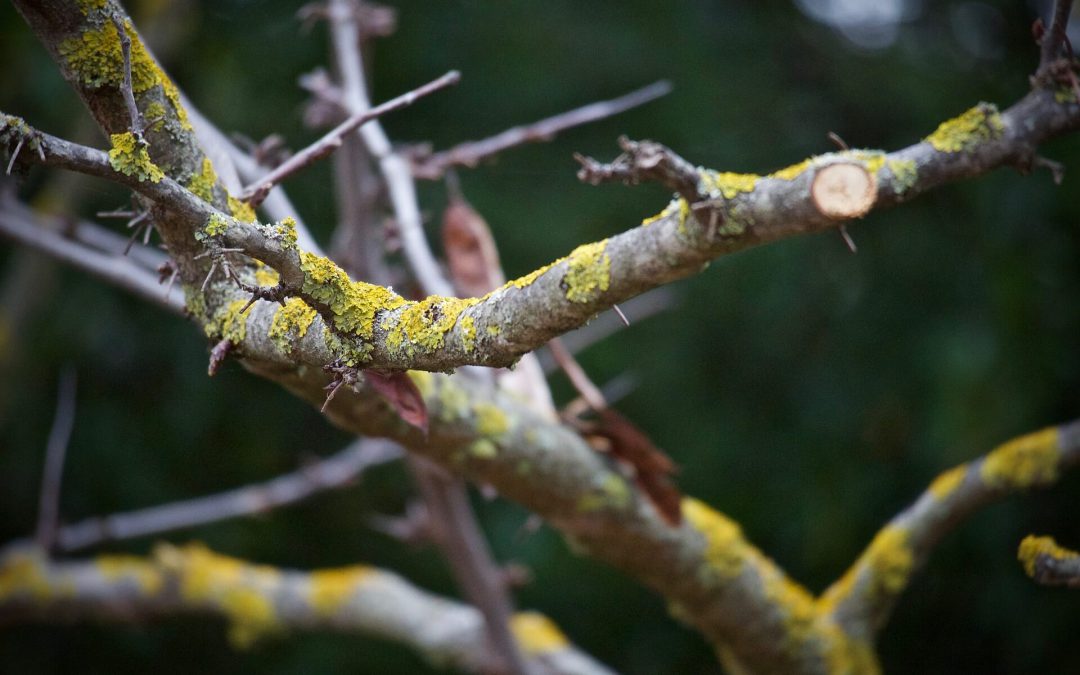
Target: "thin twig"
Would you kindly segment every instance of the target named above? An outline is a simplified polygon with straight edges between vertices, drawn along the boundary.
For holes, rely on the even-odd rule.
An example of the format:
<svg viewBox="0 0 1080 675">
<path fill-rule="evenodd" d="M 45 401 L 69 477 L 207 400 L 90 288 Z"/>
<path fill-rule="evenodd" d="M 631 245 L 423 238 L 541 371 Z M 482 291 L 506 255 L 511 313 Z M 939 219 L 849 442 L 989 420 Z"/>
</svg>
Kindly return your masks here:
<svg viewBox="0 0 1080 675">
<path fill-rule="evenodd" d="M 603 163 L 576 153 L 575 158 L 582 166 L 577 175 L 581 181 L 596 185 L 607 182 L 619 181 L 629 184 L 651 181 L 664 185 L 680 195 L 691 205 L 705 198 L 698 189 L 700 177 L 698 170 L 675 152 L 663 145 L 652 141 L 633 141 L 623 135 L 618 142 L 624 153 L 610 163 Z"/>
<path fill-rule="evenodd" d="M 659 81 L 614 99 L 596 102 L 526 125 L 518 126 L 481 140 L 465 142 L 445 151 L 413 158 L 413 175 L 420 179 L 435 180 L 441 177 L 452 166 L 475 167 L 482 161 L 512 147 L 529 143 L 550 141 L 559 133 L 567 129 L 607 118 L 647 103 L 666 95 L 673 90 L 669 81 Z"/>
<path fill-rule="evenodd" d="M 124 79 L 121 87 L 121 91 L 131 119 L 131 132 L 141 143 L 143 139 L 144 125 L 143 119 L 134 98 L 132 80 L 131 55 L 131 41 L 123 21 L 116 14 L 111 17 L 120 41 L 123 59 Z"/>
<path fill-rule="evenodd" d="M 352 485 L 369 468 L 395 460 L 401 456 L 401 449 L 394 442 L 378 439 L 358 439 L 337 453 L 309 465 L 261 483 L 244 486 L 216 494 L 154 506 L 149 508 L 90 518 L 59 528 L 56 538 L 57 550 L 71 552 L 103 543 L 161 534 L 241 517 L 264 514 L 275 509 L 296 504 L 313 496 Z"/>
<path fill-rule="evenodd" d="M 43 550 L 52 550 L 58 526 L 62 476 L 66 452 L 74 422 L 76 400 L 76 373 L 71 365 L 64 367 L 59 380 L 57 406 L 47 443 L 40 498 L 35 542 Z"/>
<path fill-rule="evenodd" d="M 10 175 L 13 167 L 24 144 L 24 139 L 20 137 L 12 153 L 6 168 L 6 175 Z"/>
<path fill-rule="evenodd" d="M 607 408 L 607 403 L 600 389 L 595 385 L 559 338 L 553 338 L 547 345 L 555 361 L 563 371 L 575 389 L 594 411 L 600 411 Z"/>
<path fill-rule="evenodd" d="M 330 154 L 341 145 L 342 137 L 381 115 L 407 107 L 423 97 L 459 82 L 461 74 L 457 71 L 450 71 L 439 78 L 377 106 L 351 116 L 317 141 L 295 154 L 261 179 L 255 184 L 244 189 L 240 198 L 255 206 L 261 203 L 275 184 Z"/>
</svg>

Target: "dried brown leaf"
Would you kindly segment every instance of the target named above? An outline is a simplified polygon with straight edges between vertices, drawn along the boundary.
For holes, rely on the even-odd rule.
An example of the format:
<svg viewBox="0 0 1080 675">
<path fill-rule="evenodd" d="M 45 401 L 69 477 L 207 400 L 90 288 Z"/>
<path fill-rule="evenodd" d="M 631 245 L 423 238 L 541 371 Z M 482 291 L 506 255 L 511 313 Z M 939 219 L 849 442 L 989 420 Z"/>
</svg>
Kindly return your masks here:
<svg viewBox="0 0 1080 675">
<path fill-rule="evenodd" d="M 505 282 L 496 246 L 489 227 L 483 217 L 461 196 L 452 194 L 449 202 L 443 214 L 442 234 L 444 249 L 452 279 L 456 288 L 461 295 L 469 297 L 479 297 L 500 286 Z"/>
<path fill-rule="evenodd" d="M 608 441 L 608 452 L 620 461 L 634 469 L 636 483 L 656 508 L 665 521 L 674 526 L 681 522 L 681 503 L 682 495 L 669 477 L 677 471 L 677 467 L 668 455 L 654 445 L 650 438 L 627 418 L 611 408 L 605 408 L 598 412 L 599 420 L 590 426 L 587 433 Z"/>
<path fill-rule="evenodd" d="M 417 387 L 405 372 L 393 372 L 387 374 L 369 370 L 364 372 L 371 387 L 388 402 L 405 422 L 419 429 L 426 435 L 428 431 L 428 414 L 425 402 Z"/>
</svg>

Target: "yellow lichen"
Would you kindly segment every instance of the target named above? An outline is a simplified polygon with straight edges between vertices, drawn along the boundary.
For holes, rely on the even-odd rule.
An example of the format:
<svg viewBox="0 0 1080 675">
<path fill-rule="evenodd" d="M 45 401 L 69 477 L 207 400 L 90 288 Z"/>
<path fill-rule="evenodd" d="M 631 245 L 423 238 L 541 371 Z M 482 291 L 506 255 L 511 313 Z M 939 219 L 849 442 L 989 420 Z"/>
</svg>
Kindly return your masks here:
<svg viewBox="0 0 1080 675">
<path fill-rule="evenodd" d="M 303 292 L 330 309 L 334 316 L 334 327 L 341 331 L 369 341 L 373 336 L 375 317 L 379 312 L 399 307 L 406 304 L 405 300 L 389 289 L 368 283 L 351 281 L 346 273 L 329 259 L 302 250 L 300 254 L 301 268 L 304 274 Z"/>
<path fill-rule="evenodd" d="M 940 500 L 945 500 L 958 488 L 963 481 L 969 468 L 967 464 L 963 464 L 942 473 L 932 482 L 929 488 L 930 493 Z"/>
<path fill-rule="evenodd" d="M 738 524 L 694 498 L 684 498 L 682 502 L 682 513 L 688 524 L 704 536 L 706 547 L 704 553 L 707 567 L 701 571 L 703 579 L 710 581 L 727 580 L 738 576 L 741 572 L 747 556 L 747 547 Z"/>
<path fill-rule="evenodd" d="M 623 509 L 630 505 L 632 498 L 632 493 L 626 480 L 617 474 L 609 472 L 604 475 L 591 491 L 581 496 L 577 503 L 577 510 L 582 513 L 590 513 L 606 509 Z"/>
<path fill-rule="evenodd" d="M 77 0 L 77 4 L 84 15 L 88 15 L 91 11 L 104 9 L 107 4 L 108 0 Z"/>
<path fill-rule="evenodd" d="M 148 128 L 153 131 L 158 131 L 163 127 L 166 116 L 166 111 L 163 105 L 158 101 L 152 101 L 147 106 L 144 112 L 144 116 L 149 127 Z"/>
<path fill-rule="evenodd" d="M 226 339 L 235 344 L 241 344 L 246 336 L 246 319 L 251 307 L 244 309 L 249 301 L 242 299 L 237 299 L 217 309 L 212 318 L 204 324 L 204 330 L 208 338 Z"/>
<path fill-rule="evenodd" d="M 782 180 L 791 181 L 803 174 L 806 170 L 812 166 L 816 158 L 811 157 L 793 165 L 783 168 L 772 173 L 767 177 Z"/>
<path fill-rule="evenodd" d="M 28 594 L 33 598 L 39 600 L 47 599 L 54 594 L 44 570 L 45 558 L 39 552 L 30 552 L 16 552 L 8 555 L 0 561 L 0 600 L 21 594 Z"/>
<path fill-rule="evenodd" d="M 680 197 L 671 201 L 662 211 L 655 215 L 642 220 L 641 225 L 646 227 L 657 221 L 674 214 L 680 210 L 680 202 L 685 203 Z"/>
<path fill-rule="evenodd" d="M 914 565 L 914 555 L 908 543 L 908 531 L 900 527 L 888 525 L 879 532 L 861 558 L 867 565 L 872 575 L 871 584 L 892 593 L 898 592 L 905 586 Z"/>
<path fill-rule="evenodd" d="M 492 337 L 495 337 L 499 335 L 501 331 L 501 327 L 497 324 L 493 324 L 487 326 L 486 330 L 488 335 Z"/>
<path fill-rule="evenodd" d="M 793 581 L 774 566 L 770 565 L 758 565 L 765 596 L 781 614 L 785 632 L 782 646 L 791 653 L 798 651 L 813 634 L 818 613 L 814 597 L 806 588 Z"/>
<path fill-rule="evenodd" d="M 987 484 L 995 487 L 1020 488 L 1049 484 L 1057 478 L 1060 455 L 1058 430 L 1055 426 L 1013 440 L 997 448 L 987 456 L 981 467 L 980 474 Z"/>
<path fill-rule="evenodd" d="M 722 197 L 726 199 L 732 199 L 743 193 L 753 192 L 761 177 L 755 174 L 744 174 L 728 172 L 717 172 L 709 170 L 702 170 L 699 191 L 714 197 Z"/>
<path fill-rule="evenodd" d="M 700 532 L 705 539 L 705 562 L 706 568 L 701 570 L 703 579 L 712 581 L 732 579 L 739 576 L 746 561 L 746 543 L 742 535 L 742 528 L 730 518 L 709 508 L 704 503 L 687 496 L 683 501 L 683 515 L 690 526 Z"/>
<path fill-rule="evenodd" d="M 510 627 L 516 640 L 523 651 L 530 656 L 536 656 L 561 650 L 567 647 L 568 641 L 566 637 L 556 625 L 548 618 L 542 614 L 535 612 L 520 612 L 511 616 Z"/>
<path fill-rule="evenodd" d="M 112 86 L 119 87 L 124 79 L 124 61 L 119 36 L 114 23 L 106 20 L 99 29 L 85 31 L 80 36 L 67 39 L 58 45 L 58 51 L 79 81 L 90 87 Z M 150 56 L 136 33 L 130 21 L 125 21 L 125 29 L 131 40 L 130 60 L 133 93 L 140 94 L 160 85 L 165 96 L 173 107 L 178 121 L 184 129 L 191 130 L 191 126 L 176 87 Z"/>
<path fill-rule="evenodd" d="M 333 614 L 348 601 L 350 597 L 356 590 L 374 572 L 371 568 L 363 566 L 355 566 L 340 569 L 317 571 L 310 573 L 310 581 L 309 600 L 316 614 L 323 616 L 328 616 Z"/>
<path fill-rule="evenodd" d="M 260 262 L 256 262 L 254 272 L 256 283 L 260 286 L 266 287 L 271 286 L 276 286 L 280 280 L 280 276 L 277 270 Z"/>
<path fill-rule="evenodd" d="M 881 669 L 874 648 L 867 640 L 852 636 L 831 619 L 822 619 L 817 633 L 824 644 L 823 650 L 825 655 L 827 668 L 826 672 L 830 675 L 880 675 Z"/>
<path fill-rule="evenodd" d="M 228 219 L 214 211 L 209 218 L 206 225 L 203 229 L 204 234 L 211 237 L 223 235 L 227 230 L 230 224 Z"/>
<path fill-rule="evenodd" d="M 191 544 L 181 549 L 167 545 L 159 546 L 155 551 L 154 557 L 161 568 L 178 576 L 180 597 L 186 602 L 196 606 L 203 604 L 219 608 L 230 622 L 229 639 L 237 647 L 247 647 L 264 634 L 279 629 L 272 600 L 273 594 L 281 583 L 280 573 L 272 568 L 247 564 L 237 559 L 215 553 L 200 544 Z"/>
<path fill-rule="evenodd" d="M 490 437 L 499 436 L 505 433 L 509 428 L 509 422 L 506 415 L 498 406 L 488 403 L 478 403 L 475 408 L 477 432 L 482 436 Z"/>
<path fill-rule="evenodd" d="M 230 622 L 228 633 L 229 642 L 235 647 L 241 649 L 249 647 L 262 636 L 279 628 L 276 617 L 273 604 L 270 599 L 254 588 L 226 589 L 220 596 L 219 605 Z"/>
<path fill-rule="evenodd" d="M 274 224 L 271 228 L 270 235 L 280 241 L 284 249 L 295 249 L 298 238 L 298 234 L 296 228 L 297 224 L 295 218 L 289 216 Z"/>
<path fill-rule="evenodd" d="M 104 555 L 95 559 L 95 564 L 103 577 L 110 580 L 131 579 L 136 583 L 143 594 L 148 595 L 155 595 L 162 587 L 164 582 L 160 570 L 142 558 L 134 556 L 116 555 Z"/>
<path fill-rule="evenodd" d="M 464 316 L 460 318 L 462 341 L 463 347 L 466 353 L 470 353 L 474 350 L 476 336 L 475 321 L 472 316 Z"/>
<path fill-rule="evenodd" d="M 580 246 L 571 253 L 567 262 L 567 271 L 563 279 L 566 289 L 566 297 L 569 301 L 581 303 L 594 300 L 603 292 L 608 290 L 610 281 L 610 257 L 606 254 L 607 239 Z"/>
<path fill-rule="evenodd" d="M 1028 576 L 1034 578 L 1036 571 L 1037 559 L 1041 556 L 1046 556 L 1059 561 L 1080 559 L 1080 555 L 1076 552 L 1058 545 L 1052 537 L 1028 535 L 1022 541 L 1018 550 L 1018 559 L 1023 565 L 1025 571 Z"/>
<path fill-rule="evenodd" d="M 240 200 L 230 195 L 227 198 L 228 207 L 231 215 L 241 222 L 254 222 L 256 218 L 255 210 L 246 202 Z"/>
<path fill-rule="evenodd" d="M 430 353 L 442 347 L 445 341 L 445 334 L 454 328 L 462 311 L 478 302 L 475 298 L 466 299 L 438 296 L 430 296 L 419 302 L 411 302 L 398 314 L 394 318 L 388 317 L 382 324 L 382 328 L 387 329 L 386 344 L 391 351 L 400 351 L 411 356 L 417 353 Z"/>
<path fill-rule="evenodd" d="M 512 286 L 517 288 L 522 289 L 530 285 L 538 278 L 548 271 L 554 266 L 564 259 L 559 259 L 550 264 L 546 265 L 531 272 L 523 276 L 508 282 L 501 288 L 508 288 Z"/>
<path fill-rule="evenodd" d="M 203 159 L 201 172 L 194 174 L 188 182 L 187 187 L 190 191 L 204 201 L 212 204 L 214 200 L 214 187 L 218 181 L 217 176 L 211 161 L 208 157 L 204 157 Z"/>
<path fill-rule="evenodd" d="M 139 142 L 131 132 L 125 132 L 111 135 L 111 148 L 108 154 L 110 164 L 115 171 L 135 178 L 140 182 L 149 181 L 157 184 L 164 176 L 163 171 L 151 161 L 145 144 Z"/>
<path fill-rule="evenodd" d="M 293 339 L 298 340 L 304 337 L 317 314 L 315 310 L 308 306 L 301 298 L 289 298 L 284 305 L 278 308 L 275 312 L 267 335 L 282 352 L 289 353 L 293 347 Z"/>
<path fill-rule="evenodd" d="M 950 153 L 970 150 L 985 141 L 1000 138 L 1004 130 L 1004 124 L 996 106 L 988 103 L 980 103 L 958 116 L 944 122 L 931 134 L 925 140 L 937 150 Z"/>
<path fill-rule="evenodd" d="M 893 177 L 892 183 L 894 191 L 900 196 L 914 185 L 918 177 L 917 166 L 914 160 L 898 160 L 887 160 L 886 165 Z"/>
</svg>

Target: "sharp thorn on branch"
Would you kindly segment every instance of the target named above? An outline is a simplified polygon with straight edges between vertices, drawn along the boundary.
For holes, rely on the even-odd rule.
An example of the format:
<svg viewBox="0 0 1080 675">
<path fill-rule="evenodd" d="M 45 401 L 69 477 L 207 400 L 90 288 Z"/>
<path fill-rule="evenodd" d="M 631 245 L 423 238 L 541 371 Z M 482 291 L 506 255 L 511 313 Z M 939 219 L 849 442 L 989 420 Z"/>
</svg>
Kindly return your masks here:
<svg viewBox="0 0 1080 675">
<path fill-rule="evenodd" d="M 222 339 L 212 348 L 208 368 L 208 375 L 213 376 L 217 373 L 221 365 L 235 346 L 230 339 Z"/>
<path fill-rule="evenodd" d="M 24 144 L 24 139 L 20 137 L 13 151 L 10 159 L 7 165 L 6 172 L 7 175 L 11 175 L 12 169 Z"/>
</svg>

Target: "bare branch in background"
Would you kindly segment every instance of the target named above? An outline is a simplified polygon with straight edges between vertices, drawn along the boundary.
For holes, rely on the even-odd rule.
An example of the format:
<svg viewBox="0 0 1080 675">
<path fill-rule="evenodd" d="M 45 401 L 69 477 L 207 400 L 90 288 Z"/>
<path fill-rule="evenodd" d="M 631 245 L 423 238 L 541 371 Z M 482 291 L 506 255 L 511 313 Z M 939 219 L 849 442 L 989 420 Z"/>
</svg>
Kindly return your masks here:
<svg viewBox="0 0 1080 675">
<path fill-rule="evenodd" d="M 461 75 L 456 71 L 450 71 L 439 78 L 377 106 L 360 112 L 354 113 L 347 119 L 310 146 L 296 153 L 257 182 L 242 191 L 240 198 L 255 206 L 261 204 L 272 187 L 287 177 L 307 167 L 331 153 L 341 145 L 342 137 L 384 114 L 410 106 L 422 97 L 458 83 Z"/>
<path fill-rule="evenodd" d="M 40 548 L 46 551 L 53 549 L 59 520 L 59 507 L 64 463 L 74 421 L 76 405 L 76 374 L 72 366 L 66 366 L 60 375 L 58 387 L 58 398 L 52 426 L 47 441 L 38 513 L 38 519 L 35 541 Z"/>
<path fill-rule="evenodd" d="M 475 167 L 485 160 L 513 147 L 525 144 L 551 141 L 558 133 L 570 128 L 597 121 L 616 115 L 666 95 L 672 91 L 672 85 L 666 81 L 660 81 L 611 100 L 596 102 L 530 124 L 515 127 L 485 139 L 462 143 L 448 150 L 429 154 L 415 153 L 411 159 L 413 174 L 420 179 L 434 180 L 442 177 L 449 168 L 456 166 Z"/>
<path fill-rule="evenodd" d="M 368 469 L 397 460 L 403 455 L 400 446 L 390 441 L 379 439 L 359 439 L 339 452 L 267 481 L 211 495 L 159 505 L 138 510 L 93 517 L 60 527 L 56 532 L 55 549 L 60 552 L 69 553 L 106 543 L 160 535 L 237 518 L 266 514 L 274 510 L 296 504 L 315 496 L 354 485 Z M 28 545 L 25 541 L 15 541 L 4 547 L 9 550 Z"/>
</svg>

